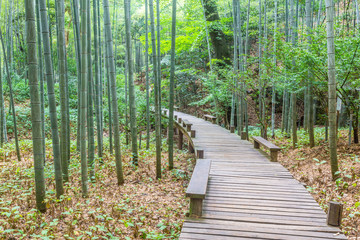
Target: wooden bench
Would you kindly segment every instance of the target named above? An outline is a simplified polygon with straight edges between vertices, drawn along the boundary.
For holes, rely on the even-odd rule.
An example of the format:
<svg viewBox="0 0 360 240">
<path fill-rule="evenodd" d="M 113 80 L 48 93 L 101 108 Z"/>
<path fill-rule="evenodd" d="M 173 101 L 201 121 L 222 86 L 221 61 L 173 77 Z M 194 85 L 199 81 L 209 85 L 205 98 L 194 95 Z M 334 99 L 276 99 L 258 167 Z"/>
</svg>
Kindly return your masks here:
<svg viewBox="0 0 360 240">
<path fill-rule="evenodd" d="M 270 150 L 271 161 L 276 162 L 277 162 L 278 153 L 281 149 L 281 148 L 277 146 L 272 143 L 261 137 L 252 137 L 254 141 L 254 147 L 255 149 L 259 149 L 261 145 Z"/>
<path fill-rule="evenodd" d="M 204 200 L 206 194 L 209 175 L 210 168 L 211 164 L 211 160 L 207 159 L 200 159 L 202 160 L 197 160 L 196 166 L 195 167 L 189 184 L 186 193 L 186 197 L 190 197 L 190 217 L 201 217 L 202 215 L 203 200 Z"/>
<path fill-rule="evenodd" d="M 204 117 L 206 121 L 209 120 L 214 124 L 216 123 L 216 121 L 217 117 L 210 115 L 204 115 Z"/>
</svg>

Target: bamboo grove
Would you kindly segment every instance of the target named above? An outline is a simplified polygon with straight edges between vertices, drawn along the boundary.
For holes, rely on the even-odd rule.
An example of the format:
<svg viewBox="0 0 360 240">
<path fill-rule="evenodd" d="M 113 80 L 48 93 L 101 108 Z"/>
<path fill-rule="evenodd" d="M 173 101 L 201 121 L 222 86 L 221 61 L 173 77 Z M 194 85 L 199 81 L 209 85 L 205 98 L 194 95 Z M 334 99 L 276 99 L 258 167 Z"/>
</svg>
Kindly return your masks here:
<svg viewBox="0 0 360 240">
<path fill-rule="evenodd" d="M 26 29 L 26 44 L 22 43 L 26 51 L 26 66 L 19 66 L 14 58 L 13 37 L 10 33 L 14 20 L 12 14 L 14 1 L 10 0 L 7 22 L 9 26 L 6 30 L 6 42 L 0 31 L 2 50 L 9 90 L 11 107 L 18 160 L 21 161 L 21 154 L 18 144 L 18 136 L 16 128 L 16 109 L 14 103 L 12 85 L 11 72 L 20 67 L 24 68 L 30 91 L 31 103 L 32 131 L 37 208 L 42 212 L 46 211 L 45 196 L 46 188 L 45 184 L 44 167 L 47 158 L 45 148 L 46 127 L 45 116 L 45 98 L 48 102 L 48 110 L 50 118 L 53 164 L 55 176 L 56 194 L 58 198 L 64 194 L 64 183 L 69 182 L 69 163 L 71 159 L 71 150 L 72 135 L 76 135 L 76 149 L 80 152 L 81 166 L 82 196 L 89 197 L 88 181 L 95 182 L 96 165 L 101 164 L 103 155 L 104 119 L 104 113 L 103 104 L 105 100 L 105 93 L 108 100 L 108 120 L 110 136 L 110 152 L 115 152 L 116 173 L 119 186 L 125 182 L 122 167 L 119 112 L 116 73 L 114 45 L 113 41 L 114 35 L 118 34 L 115 18 L 111 22 L 109 0 L 102 1 L 102 11 L 100 11 L 101 2 L 97 0 L 92 1 L 92 6 L 90 0 L 73 1 L 69 4 L 62 1 L 55 1 L 54 5 L 56 22 L 56 46 L 53 45 L 54 34 L 50 25 L 51 14 L 49 1 L 41 0 L 24 0 Z M 126 114 L 126 126 L 121 127 L 131 134 L 131 139 L 126 133 L 126 141 L 131 143 L 133 165 L 138 166 L 138 134 L 136 114 L 136 101 L 134 81 L 133 44 L 131 34 L 130 0 L 124 0 L 126 62 L 125 67 L 126 83 L 126 99 L 129 111 L 129 118 Z M 154 83 L 156 90 L 154 96 L 156 121 L 157 162 L 157 178 L 161 178 L 161 156 L 160 103 L 159 92 L 161 81 L 157 78 L 161 75 L 160 62 L 159 51 L 152 53 L 155 74 Z M 70 99 L 69 82 L 69 51 L 73 52 L 76 63 L 77 91 L 77 124 L 76 133 L 71 133 Z M 151 9 L 146 8 L 146 12 L 150 11 L 150 19 L 144 19 L 147 25 L 149 20 L 152 33 L 150 38 L 152 43 L 158 42 L 157 46 L 153 45 L 153 49 L 160 48 L 160 41 L 154 33 L 159 31 L 159 24 L 155 27 L 153 0 L 149 4 Z M 146 82 L 147 98 L 146 114 L 147 120 L 147 143 L 145 147 L 149 148 L 150 136 L 150 79 L 147 72 Z M 69 50 L 67 44 L 66 16 L 70 11 L 72 16 L 73 37 L 75 42 L 74 49 Z M 3 89 L 1 89 L 1 144 L 8 140 L 5 117 Z M 148 56 L 149 39 L 146 39 L 146 56 Z M 173 27 L 173 44 L 175 48 L 175 27 Z M 174 25 L 176 14 L 176 4 L 174 0 Z M 59 93 L 58 97 L 55 88 L 56 83 L 59 87 Z M 58 116 L 57 106 L 60 102 L 60 116 Z M 22 3 L 17 2 L 17 14 Z M 56 48 L 56 62 L 54 56 L 54 48 Z M 156 7 L 159 14 L 159 0 Z M 147 65 L 150 58 L 146 57 Z M 45 86 L 48 92 L 45 96 Z M 113 10 L 114 15 L 119 13 Z M 175 58 L 173 50 L 173 63 Z"/>
<path fill-rule="evenodd" d="M 75 154 L 79 154 L 81 163 L 81 192 L 83 197 L 90 197 L 89 182 L 96 184 L 96 171 L 106 153 L 114 157 L 118 186 L 126 183 L 122 163 L 122 143 L 130 146 L 133 167 L 137 168 L 144 131 L 146 149 L 150 149 L 150 144 L 153 139 L 156 147 L 156 178 L 161 179 L 162 146 L 167 128 L 168 162 L 169 171 L 174 168 L 174 114 L 175 104 L 184 111 L 191 107 L 193 114 L 211 113 L 217 116 L 218 125 L 236 129 L 237 134 L 249 139 L 249 132 L 255 125 L 259 127 L 264 138 L 276 137 L 276 128 L 292 139 L 293 147 L 298 147 L 297 129 L 302 126 L 308 133 L 310 146 L 314 147 L 317 143 L 314 129 L 316 125 L 325 125 L 326 139 L 329 143 L 333 179 L 335 180 L 338 170 L 336 149 L 337 129 L 350 119 L 350 142 L 358 143 L 359 113 L 358 47 L 360 43 L 359 30 L 360 15 L 357 1 L 271 0 L 245 1 L 231 0 L 187 0 L 155 1 L 63 0 L 0 0 L 0 136 L 1 146 L 14 138 L 18 161 L 22 160 L 17 124 L 22 110 L 15 103 L 20 94 L 16 92 L 19 84 L 25 85 L 29 90 L 37 207 L 41 211 L 46 211 L 45 196 L 46 192 L 44 166 L 50 157 L 54 173 L 56 194 L 58 198 L 64 194 L 64 184 L 70 181 L 69 166 Z M 162 108 L 169 108 L 169 120 L 161 119 Z M 46 151 L 46 139 L 51 139 L 52 153 Z"/>
</svg>

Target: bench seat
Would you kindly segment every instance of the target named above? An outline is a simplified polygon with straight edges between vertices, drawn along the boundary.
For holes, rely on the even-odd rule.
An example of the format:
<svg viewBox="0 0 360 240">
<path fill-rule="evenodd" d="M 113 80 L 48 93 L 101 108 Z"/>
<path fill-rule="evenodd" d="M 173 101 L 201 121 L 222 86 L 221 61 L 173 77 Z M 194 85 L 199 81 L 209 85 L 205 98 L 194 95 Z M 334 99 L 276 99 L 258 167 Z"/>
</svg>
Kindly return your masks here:
<svg viewBox="0 0 360 240">
<path fill-rule="evenodd" d="M 217 117 L 210 115 L 204 115 L 205 120 L 210 120 L 214 125 L 216 122 Z"/>
<path fill-rule="evenodd" d="M 204 199 L 206 194 L 209 175 L 211 163 L 211 160 L 207 159 L 200 159 L 202 160 L 197 160 L 197 162 L 193 171 L 193 173 L 186 192 L 186 197 L 190 197 L 190 216 L 193 217 L 201 217 L 202 214 L 203 200 Z"/>
<path fill-rule="evenodd" d="M 261 145 L 266 148 L 270 150 L 271 161 L 277 162 L 278 153 L 281 149 L 281 148 L 263 138 L 258 136 L 253 136 L 254 143 L 254 147 L 255 149 L 259 149 Z"/>
</svg>

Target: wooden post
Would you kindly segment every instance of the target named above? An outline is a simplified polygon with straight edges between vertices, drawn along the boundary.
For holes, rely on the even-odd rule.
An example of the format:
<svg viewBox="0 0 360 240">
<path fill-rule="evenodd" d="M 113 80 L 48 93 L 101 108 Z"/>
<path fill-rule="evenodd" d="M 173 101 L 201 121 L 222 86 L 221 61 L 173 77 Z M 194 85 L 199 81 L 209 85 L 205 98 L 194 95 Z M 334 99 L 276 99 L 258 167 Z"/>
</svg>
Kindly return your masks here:
<svg viewBox="0 0 360 240">
<path fill-rule="evenodd" d="M 230 132 L 233 133 L 235 132 L 235 126 L 230 126 Z"/>
<path fill-rule="evenodd" d="M 199 159 L 203 159 L 204 157 L 204 150 L 202 150 L 198 149 L 197 152 L 197 158 Z"/>
<path fill-rule="evenodd" d="M 181 130 L 179 130 L 178 146 L 178 149 L 181 150 L 182 150 L 183 146 L 183 134 Z"/>
<path fill-rule="evenodd" d="M 341 225 L 342 216 L 343 208 L 343 204 L 337 202 L 331 201 L 330 201 L 328 205 L 329 205 L 328 213 L 327 218 L 327 224 L 333 226 L 337 226 L 337 227 Z"/>
<path fill-rule="evenodd" d="M 260 144 L 256 141 L 254 139 L 254 147 L 255 149 L 259 149 L 260 148 Z"/>
<path fill-rule="evenodd" d="M 187 131 L 190 132 L 191 130 L 192 124 L 187 124 L 186 127 L 187 127 Z"/>
<path fill-rule="evenodd" d="M 271 161 L 273 162 L 277 162 L 278 152 L 278 151 L 271 150 L 270 153 L 271 151 L 270 155 L 271 153 Z"/>
<path fill-rule="evenodd" d="M 195 138 L 196 136 L 196 131 L 195 130 L 191 130 L 191 138 Z"/>
<path fill-rule="evenodd" d="M 177 120 L 177 115 L 174 115 L 174 119 Z"/>
<path fill-rule="evenodd" d="M 178 118 L 178 123 L 181 123 L 182 122 L 182 118 Z"/>
<path fill-rule="evenodd" d="M 190 153 L 194 153 L 194 149 L 192 145 L 190 139 L 188 142 L 188 149 Z"/>
<path fill-rule="evenodd" d="M 190 217 L 201 217 L 202 215 L 202 209 L 203 203 L 203 199 L 195 198 L 191 198 L 190 201 Z"/>
<path fill-rule="evenodd" d="M 246 132 L 242 131 L 244 132 L 241 132 L 241 139 L 243 140 L 247 140 L 247 136 Z"/>
</svg>

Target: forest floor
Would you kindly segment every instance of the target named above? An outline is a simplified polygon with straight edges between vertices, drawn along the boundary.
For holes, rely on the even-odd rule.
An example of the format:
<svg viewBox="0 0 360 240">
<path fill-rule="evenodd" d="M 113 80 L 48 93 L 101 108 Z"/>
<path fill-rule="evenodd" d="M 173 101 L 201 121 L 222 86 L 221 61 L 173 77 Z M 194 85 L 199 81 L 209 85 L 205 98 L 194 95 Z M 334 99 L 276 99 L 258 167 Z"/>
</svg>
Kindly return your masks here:
<svg viewBox="0 0 360 240">
<path fill-rule="evenodd" d="M 298 148 L 293 149 L 291 139 L 279 134 L 277 139 L 272 142 L 283 148 L 282 152 L 279 157 L 279 162 L 291 172 L 295 179 L 305 184 L 307 189 L 326 212 L 328 208 L 327 202 L 331 201 L 335 201 L 343 203 L 344 207 L 342 223 L 341 229 L 351 240 L 360 239 L 360 144 L 354 144 L 348 145 L 348 131 L 343 130 L 339 131 L 338 152 L 338 156 L 340 177 L 336 181 L 332 181 L 331 174 L 329 151 L 328 142 L 323 139 L 323 128 L 316 128 L 316 140 L 317 144 L 314 148 L 310 148 L 308 144 L 307 135 L 303 130 L 299 130 L 299 143 Z"/>
<path fill-rule="evenodd" d="M 162 160 L 163 175 L 161 180 L 155 180 L 155 164 L 154 145 L 148 150 L 142 149 L 139 153 L 139 166 L 135 168 L 131 163 L 130 152 L 127 147 L 123 146 L 122 155 L 125 183 L 122 187 L 117 185 L 114 158 L 105 150 L 104 163 L 96 166 L 96 183 L 89 183 L 89 198 L 82 198 L 81 193 L 80 168 L 80 159 L 73 145 L 70 168 L 71 180 L 65 184 L 65 194 L 59 199 L 55 198 L 53 167 L 49 159 L 46 163 L 47 211 L 43 215 L 35 209 L 34 175 L 32 153 L 32 144 L 30 140 L 20 142 L 23 156 L 21 163 L 16 160 L 13 144 L 4 147 L 0 156 L 0 219 L 0 239 L 140 239 L 178 239 L 189 203 L 185 196 L 185 191 L 189 181 L 194 162 L 192 155 L 175 150 L 174 164 L 177 168 L 169 172 L 167 161 L 167 147 L 164 140 Z M 46 145 L 50 155 L 51 142 Z M 52 158 L 48 154 L 47 159 Z"/>
</svg>

